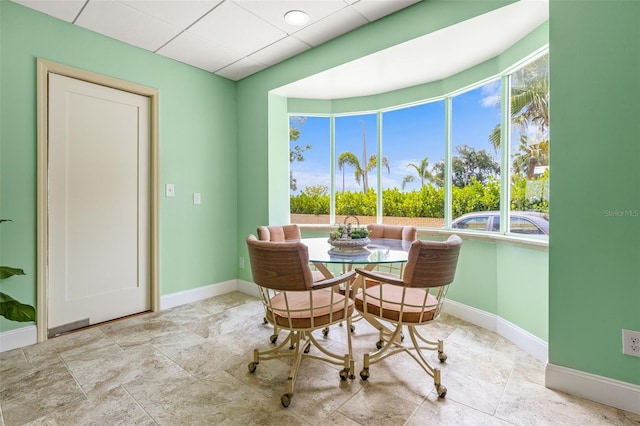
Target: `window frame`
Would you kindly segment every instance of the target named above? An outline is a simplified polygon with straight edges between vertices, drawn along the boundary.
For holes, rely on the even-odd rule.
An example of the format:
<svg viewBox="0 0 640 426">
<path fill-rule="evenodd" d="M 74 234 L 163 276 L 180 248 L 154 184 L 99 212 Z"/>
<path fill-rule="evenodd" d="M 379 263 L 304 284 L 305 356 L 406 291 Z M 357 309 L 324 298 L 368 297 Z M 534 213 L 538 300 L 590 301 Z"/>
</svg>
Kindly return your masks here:
<svg viewBox="0 0 640 426">
<path fill-rule="evenodd" d="M 331 176 L 330 199 L 330 224 L 334 224 L 336 216 L 335 209 L 336 188 L 335 179 L 336 166 L 335 137 L 335 119 L 339 117 L 370 114 L 377 114 L 377 145 L 376 154 L 380 159 L 384 152 L 383 147 L 384 143 L 382 131 L 382 113 L 440 101 L 444 101 L 445 112 L 444 117 L 444 175 L 444 226 L 440 228 L 427 227 L 423 229 L 440 229 L 446 231 L 457 230 L 461 229 L 450 227 L 453 221 L 452 212 L 452 138 L 451 130 L 452 114 L 452 101 L 455 96 L 481 87 L 491 82 L 499 80 L 501 84 L 501 132 L 499 156 L 501 170 L 500 185 L 500 230 L 496 232 L 488 230 L 478 231 L 460 230 L 464 232 L 488 234 L 499 234 L 518 237 L 529 237 L 536 240 L 540 240 L 538 234 L 511 233 L 511 178 L 512 174 L 511 165 L 511 116 L 510 109 L 503 106 L 511 104 L 511 74 L 550 53 L 547 45 L 499 73 L 442 95 L 383 108 L 335 113 L 325 113 L 289 112 L 287 117 L 298 116 L 315 116 L 328 117 L 330 121 L 330 152 L 331 164 L 329 170 Z M 382 224 L 383 204 L 382 174 L 381 167 L 376 167 L 377 176 L 375 188 L 377 197 L 376 222 Z M 488 222 L 492 222 L 491 216 Z M 548 238 L 548 234 L 543 235 Z"/>
</svg>

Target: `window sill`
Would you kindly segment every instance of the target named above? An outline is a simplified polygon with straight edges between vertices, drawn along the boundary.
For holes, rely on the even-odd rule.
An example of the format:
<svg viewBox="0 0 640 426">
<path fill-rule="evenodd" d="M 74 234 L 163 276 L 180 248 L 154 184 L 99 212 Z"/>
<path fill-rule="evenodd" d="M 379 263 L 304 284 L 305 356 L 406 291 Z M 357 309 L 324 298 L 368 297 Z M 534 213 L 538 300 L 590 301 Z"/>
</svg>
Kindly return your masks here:
<svg viewBox="0 0 640 426">
<path fill-rule="evenodd" d="M 466 240 L 473 240 L 491 242 L 497 242 L 520 246 L 530 248 L 548 249 L 549 243 L 547 239 L 530 238 L 513 234 L 504 234 L 496 233 L 459 230 L 427 228 L 418 228 L 418 237 L 441 237 L 446 238 L 450 235 L 455 234 Z M 336 225 L 310 225 L 300 224 L 301 232 L 324 232 L 328 235 L 330 231 L 335 229 Z"/>
</svg>

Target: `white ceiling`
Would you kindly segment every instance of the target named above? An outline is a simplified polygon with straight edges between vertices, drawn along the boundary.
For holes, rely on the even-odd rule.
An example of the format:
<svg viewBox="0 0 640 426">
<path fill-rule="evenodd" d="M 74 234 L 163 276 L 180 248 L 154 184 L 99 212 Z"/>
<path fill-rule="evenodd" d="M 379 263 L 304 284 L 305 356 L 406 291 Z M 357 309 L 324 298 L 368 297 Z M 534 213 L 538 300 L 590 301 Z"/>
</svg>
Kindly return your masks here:
<svg viewBox="0 0 640 426">
<path fill-rule="evenodd" d="M 293 97 L 313 99 L 335 99 L 371 95 L 443 79 L 479 64 L 502 53 L 547 20 L 549 16 L 547 0 L 522 0 L 487 13 L 347 63 L 276 89 L 274 93 L 287 97 Z"/>
<path fill-rule="evenodd" d="M 421 0 L 12 0 L 12 1 L 110 37 L 236 81 L 241 79 L 354 29 L 416 3 Z M 548 0 L 521 0 L 485 14 L 361 58 L 279 88 L 274 91 L 282 96 L 318 99 L 336 99 L 376 94 L 443 79 L 483 62 L 503 52 L 548 19 Z M 284 21 L 284 13 L 290 10 L 305 10 L 311 19 L 304 27 L 292 27 Z"/>
<path fill-rule="evenodd" d="M 11 0 L 14 2 L 110 37 L 236 81 L 368 23 L 418 2 L 420 0 Z M 311 18 L 303 27 L 293 27 L 283 20 L 285 12 L 296 9 L 305 11 Z"/>
</svg>

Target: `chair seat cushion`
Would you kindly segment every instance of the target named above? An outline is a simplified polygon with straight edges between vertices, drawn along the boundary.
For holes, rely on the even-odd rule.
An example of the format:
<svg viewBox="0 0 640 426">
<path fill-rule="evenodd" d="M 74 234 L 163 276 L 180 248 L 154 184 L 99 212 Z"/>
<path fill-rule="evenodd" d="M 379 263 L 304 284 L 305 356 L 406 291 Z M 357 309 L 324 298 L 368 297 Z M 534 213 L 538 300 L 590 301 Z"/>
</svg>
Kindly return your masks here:
<svg viewBox="0 0 640 426">
<path fill-rule="evenodd" d="M 315 329 L 336 323 L 345 320 L 347 316 L 351 316 L 354 310 L 354 301 L 348 298 L 347 315 L 344 311 L 344 295 L 328 290 L 317 290 L 309 292 L 282 292 L 271 298 L 271 307 L 267 309 L 267 319 L 281 328 L 306 329 Z M 310 308 L 311 300 L 313 304 L 313 313 Z M 289 315 L 291 319 L 290 325 Z"/>
<path fill-rule="evenodd" d="M 407 324 L 419 324 L 433 320 L 438 310 L 438 299 L 434 296 L 427 293 L 427 289 L 404 287 L 388 284 L 383 284 L 370 287 L 363 290 L 366 294 L 366 312 L 383 319 L 396 322 L 401 321 Z M 355 296 L 355 303 L 356 309 L 360 312 L 365 312 L 364 299 L 363 291 Z M 402 303 L 403 292 L 406 290 L 404 303 Z M 427 297 L 425 302 L 425 293 Z"/>
</svg>

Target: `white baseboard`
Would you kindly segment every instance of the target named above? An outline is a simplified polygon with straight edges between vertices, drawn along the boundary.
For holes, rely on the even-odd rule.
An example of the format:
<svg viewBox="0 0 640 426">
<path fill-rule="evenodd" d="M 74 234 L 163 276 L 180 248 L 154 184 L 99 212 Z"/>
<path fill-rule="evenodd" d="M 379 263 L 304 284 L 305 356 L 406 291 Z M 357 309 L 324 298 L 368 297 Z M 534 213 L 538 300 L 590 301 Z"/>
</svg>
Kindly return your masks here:
<svg viewBox="0 0 640 426">
<path fill-rule="evenodd" d="M 521 328 L 498 316 L 463 304 L 447 298 L 443 308 L 444 312 L 486 329 L 497 333 L 537 359 L 546 363 L 548 358 L 548 344 L 543 340 Z"/>
<path fill-rule="evenodd" d="M 529 354 L 542 362 L 546 363 L 548 360 L 548 343 L 542 339 L 498 316 L 496 333 L 508 340 Z"/>
<path fill-rule="evenodd" d="M 0 352 L 3 352 L 27 346 L 37 343 L 37 328 L 34 324 L 23 328 L 8 331 L 0 333 Z"/>
<path fill-rule="evenodd" d="M 447 298 L 443 307 L 443 312 L 454 316 L 463 320 L 479 326 L 491 331 L 496 332 L 497 328 L 496 324 L 497 322 L 497 316 L 486 312 L 452 300 Z"/>
<path fill-rule="evenodd" d="M 640 414 L 640 386 L 564 367 L 552 364 L 547 364 L 545 372 L 545 386 L 549 388 L 611 406 L 620 409 L 638 414 Z"/>
<path fill-rule="evenodd" d="M 237 286 L 237 291 L 239 291 L 252 296 L 259 297 L 260 297 L 260 292 L 259 294 L 258 286 L 254 283 L 241 280 L 237 280 L 238 285 Z"/>
<path fill-rule="evenodd" d="M 202 300 L 227 293 L 237 290 L 237 279 L 227 281 L 196 288 L 161 296 L 160 301 L 160 309 L 163 310 Z"/>
</svg>

